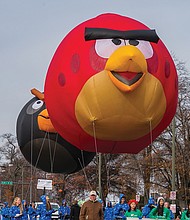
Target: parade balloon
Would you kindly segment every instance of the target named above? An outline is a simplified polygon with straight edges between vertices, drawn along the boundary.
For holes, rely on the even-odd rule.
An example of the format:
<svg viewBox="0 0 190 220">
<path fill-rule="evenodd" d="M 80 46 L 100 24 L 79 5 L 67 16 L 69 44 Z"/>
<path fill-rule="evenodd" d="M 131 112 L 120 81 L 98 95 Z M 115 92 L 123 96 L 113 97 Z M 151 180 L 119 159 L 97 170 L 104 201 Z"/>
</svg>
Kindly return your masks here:
<svg viewBox="0 0 190 220">
<path fill-rule="evenodd" d="M 36 167 L 41 169 L 47 172 L 56 173 L 73 173 L 78 171 L 85 167 L 91 161 L 96 154 L 91 152 L 82 151 L 69 143 L 58 134 L 52 125 L 51 121 L 48 115 L 44 100 L 39 99 L 38 97 L 34 97 L 24 106 L 19 115 L 17 121 L 17 138 L 20 149 L 26 160 Z"/>
<path fill-rule="evenodd" d="M 80 24 L 68 33 L 58 47 L 49 66 L 45 82 L 45 89 L 44 93 L 46 102 L 46 106 L 53 124 L 58 133 L 67 141 L 80 149 L 93 152 L 112 153 L 137 153 L 150 144 L 163 132 L 170 123 L 176 112 L 178 89 L 178 82 L 175 65 L 165 45 L 157 35 L 155 30 L 152 30 L 145 25 L 138 21 L 128 17 L 108 13 L 97 16 Z"/>
</svg>

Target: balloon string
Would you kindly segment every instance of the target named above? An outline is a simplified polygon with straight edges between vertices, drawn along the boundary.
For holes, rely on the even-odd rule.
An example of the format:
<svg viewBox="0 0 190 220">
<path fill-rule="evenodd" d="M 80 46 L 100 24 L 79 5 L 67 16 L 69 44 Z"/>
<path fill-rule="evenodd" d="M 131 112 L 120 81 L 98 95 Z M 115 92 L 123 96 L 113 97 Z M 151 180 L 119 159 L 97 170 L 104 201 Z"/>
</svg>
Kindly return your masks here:
<svg viewBox="0 0 190 220">
<path fill-rule="evenodd" d="M 31 121 L 30 125 L 31 123 L 30 132 L 30 141 L 31 139 L 30 144 L 30 170 L 31 168 L 30 177 L 30 181 L 27 189 L 27 193 L 25 195 L 27 198 L 30 187 L 32 178 L 32 170 L 31 166 L 32 168 L 33 154 L 33 115 L 32 113 Z"/>
<path fill-rule="evenodd" d="M 29 190 L 31 186 L 33 173 L 31 172 L 33 172 L 32 168 L 33 154 L 33 128 L 34 128 L 33 124 L 34 120 L 33 118 L 33 114 L 32 113 L 31 121 L 30 125 L 31 123 L 30 132 L 30 180 L 27 191 L 26 196 L 27 198 Z"/>
<path fill-rule="evenodd" d="M 47 134 L 47 133 L 46 131 L 44 138 L 39 152 L 38 155 L 35 165 L 35 169 L 36 168 L 40 158 L 41 154 L 44 144 Z"/>
<path fill-rule="evenodd" d="M 149 121 L 150 123 L 150 142 L 152 145 L 153 139 L 152 126 L 151 120 Z"/>
<path fill-rule="evenodd" d="M 53 151 L 53 156 L 52 153 L 51 144 L 49 134 L 48 132 L 48 141 L 49 149 L 50 163 L 50 169 L 52 174 L 53 172 L 53 168 L 55 156 L 55 152 L 57 144 L 57 140 L 58 134 L 56 136 L 56 140 Z"/>
<path fill-rule="evenodd" d="M 95 120 L 92 121 L 93 129 L 94 143 L 96 154 L 98 153 L 97 142 L 96 135 L 95 124 Z"/>
<path fill-rule="evenodd" d="M 56 139 L 54 147 L 53 158 L 53 163 L 54 165 L 55 155 L 57 146 L 58 134 L 57 132 L 56 134 Z"/>
<path fill-rule="evenodd" d="M 80 162 L 81 166 L 81 168 L 84 168 L 85 166 L 84 157 L 83 150 L 81 150 L 82 164 Z M 79 163 L 80 161 L 80 159 L 78 157 Z"/>
<path fill-rule="evenodd" d="M 34 123 L 34 119 L 33 115 L 35 114 L 32 114 L 31 121 L 31 156 L 30 160 L 31 158 L 30 172 L 30 183 L 28 189 L 30 186 L 30 192 L 32 189 L 32 178 L 33 174 L 32 176 L 33 172 L 32 166 L 33 156 L 33 137 Z M 32 202 L 31 200 L 30 203 Z"/>
<path fill-rule="evenodd" d="M 88 178 L 86 172 L 84 164 L 84 159 L 83 152 L 81 149 L 82 160 L 82 164 L 81 161 L 79 158 L 78 158 L 80 165 L 84 174 L 85 179 L 86 179 L 87 184 L 87 188 L 88 186 L 91 191 L 92 189 L 92 187 Z"/>
<path fill-rule="evenodd" d="M 45 137 L 44 137 L 42 145 L 41 146 L 39 154 L 38 152 L 38 157 L 34 166 L 33 172 L 31 173 L 31 177 L 28 187 L 27 192 L 25 196 L 27 197 L 30 189 L 30 186 L 32 182 L 32 177 L 35 173 L 37 169 L 37 165 L 40 157 L 41 155 L 42 150 L 44 145 L 44 142 L 46 138 L 47 134 L 47 131 L 45 134 Z M 31 167 L 32 165 L 32 160 L 31 162 Z M 32 133 L 31 138 L 33 135 Z"/>
<path fill-rule="evenodd" d="M 92 121 L 93 129 L 94 143 L 96 153 L 97 163 L 98 164 L 99 164 L 98 155 L 97 141 L 96 136 L 95 124 L 95 120 Z"/>
<path fill-rule="evenodd" d="M 51 146 L 49 134 L 48 132 L 48 142 L 49 150 L 50 164 L 50 168 L 52 174 L 53 172 L 53 159 L 51 150 Z"/>
</svg>

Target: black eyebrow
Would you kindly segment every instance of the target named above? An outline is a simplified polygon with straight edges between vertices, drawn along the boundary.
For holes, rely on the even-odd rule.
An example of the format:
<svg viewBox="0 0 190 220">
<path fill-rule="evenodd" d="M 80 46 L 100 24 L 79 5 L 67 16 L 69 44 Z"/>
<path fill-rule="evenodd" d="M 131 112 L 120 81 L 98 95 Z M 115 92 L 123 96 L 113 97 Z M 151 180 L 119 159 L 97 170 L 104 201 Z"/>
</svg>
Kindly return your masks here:
<svg viewBox="0 0 190 220">
<path fill-rule="evenodd" d="M 159 39 L 158 35 L 157 35 L 155 30 L 132 30 L 122 31 L 110 29 L 102 28 L 87 28 L 86 26 L 85 31 L 85 39 L 86 41 L 100 39 L 113 39 L 118 38 L 126 40 L 143 40 L 151 42 L 158 43 Z"/>
</svg>

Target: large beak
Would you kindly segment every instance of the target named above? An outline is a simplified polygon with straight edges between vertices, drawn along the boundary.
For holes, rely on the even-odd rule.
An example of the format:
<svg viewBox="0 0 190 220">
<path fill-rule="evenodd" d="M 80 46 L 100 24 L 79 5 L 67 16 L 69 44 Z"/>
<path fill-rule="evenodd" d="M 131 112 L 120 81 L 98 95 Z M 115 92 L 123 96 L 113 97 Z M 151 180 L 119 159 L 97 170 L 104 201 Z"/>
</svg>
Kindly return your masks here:
<svg viewBox="0 0 190 220">
<path fill-rule="evenodd" d="M 109 58 L 106 64 L 105 68 L 108 72 L 110 78 L 115 85 L 116 86 L 122 91 L 127 92 L 133 91 L 135 89 L 140 85 L 143 80 L 144 76 L 147 72 L 147 63 L 145 58 L 141 51 L 136 47 L 131 45 L 126 45 L 128 46 L 123 46 L 119 48 L 115 51 L 113 53 Z"/>
<path fill-rule="evenodd" d="M 57 132 L 54 127 L 49 117 L 49 115 L 47 109 L 44 109 L 38 116 L 38 125 L 40 130 L 53 133 L 57 133 Z"/>
</svg>

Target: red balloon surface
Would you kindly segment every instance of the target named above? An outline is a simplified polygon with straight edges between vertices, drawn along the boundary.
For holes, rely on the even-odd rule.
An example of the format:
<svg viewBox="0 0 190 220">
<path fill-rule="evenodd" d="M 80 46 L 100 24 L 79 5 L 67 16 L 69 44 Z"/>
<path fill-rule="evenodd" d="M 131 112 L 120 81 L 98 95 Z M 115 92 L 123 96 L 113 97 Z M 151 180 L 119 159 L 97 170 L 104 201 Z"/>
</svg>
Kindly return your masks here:
<svg viewBox="0 0 190 220">
<path fill-rule="evenodd" d="M 58 133 L 66 140 L 80 149 L 94 152 L 111 153 L 137 153 L 146 147 L 162 133 L 170 123 L 176 112 L 178 90 L 177 75 L 174 63 L 167 49 L 161 40 L 156 43 L 147 40 L 118 37 L 108 38 L 100 36 L 95 39 L 89 41 L 85 40 L 85 28 L 104 28 L 116 31 L 145 30 L 151 30 L 140 22 L 133 19 L 115 14 L 103 14 L 80 24 L 72 30 L 68 34 L 62 41 L 56 51 L 49 66 L 45 83 L 45 98 L 46 106 L 53 124 Z"/>
</svg>

